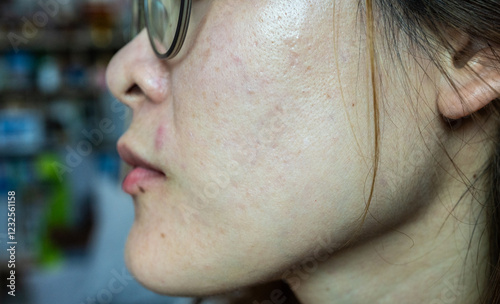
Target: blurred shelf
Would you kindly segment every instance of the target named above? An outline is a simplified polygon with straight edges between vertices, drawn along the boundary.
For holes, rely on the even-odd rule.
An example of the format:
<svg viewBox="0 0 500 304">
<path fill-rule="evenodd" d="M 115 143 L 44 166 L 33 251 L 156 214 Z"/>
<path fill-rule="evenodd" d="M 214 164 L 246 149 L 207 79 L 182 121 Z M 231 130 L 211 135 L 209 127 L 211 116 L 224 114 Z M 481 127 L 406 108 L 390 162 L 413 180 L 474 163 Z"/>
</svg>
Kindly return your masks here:
<svg viewBox="0 0 500 304">
<path fill-rule="evenodd" d="M 87 52 L 92 51 L 103 52 L 107 52 L 119 50 L 124 44 L 124 39 L 119 38 L 121 35 L 110 29 L 87 29 L 67 30 L 63 29 L 59 30 L 53 29 L 49 30 L 39 29 L 32 39 L 24 38 L 22 28 L 17 30 L 5 32 L 0 32 L 0 52 L 16 52 L 16 42 L 18 51 L 45 52 Z"/>
<path fill-rule="evenodd" d="M 45 146 L 42 148 L 35 148 L 37 149 L 28 148 L 23 150 L 21 149 L 0 149 L 0 158 L 6 160 L 23 159 L 27 160 L 34 159 L 40 155 L 45 153 L 49 154 L 54 153 L 58 151 L 62 151 L 63 155 L 67 155 L 70 153 L 64 148 L 69 147 L 75 150 L 78 143 L 74 144 L 69 143 L 65 146 Z M 98 145 L 92 145 L 92 151 L 96 154 L 93 156 L 97 156 L 102 153 L 117 154 L 116 149 L 116 141 L 108 141 L 108 140 Z M 84 137 L 81 141 L 87 141 Z M 88 156 L 79 156 L 83 157 L 90 157 Z"/>
<path fill-rule="evenodd" d="M 59 99 L 66 99 L 78 101 L 87 102 L 95 100 L 97 102 L 100 96 L 106 93 L 99 89 L 94 87 L 90 86 L 86 88 L 73 88 L 65 86 L 65 87 L 60 89 L 53 92 L 43 92 L 37 89 L 30 89 L 22 90 L 12 89 L 0 90 L 0 94 L 4 102 L 10 99 L 21 99 L 22 101 L 35 103 L 43 101 L 47 101 Z"/>
</svg>

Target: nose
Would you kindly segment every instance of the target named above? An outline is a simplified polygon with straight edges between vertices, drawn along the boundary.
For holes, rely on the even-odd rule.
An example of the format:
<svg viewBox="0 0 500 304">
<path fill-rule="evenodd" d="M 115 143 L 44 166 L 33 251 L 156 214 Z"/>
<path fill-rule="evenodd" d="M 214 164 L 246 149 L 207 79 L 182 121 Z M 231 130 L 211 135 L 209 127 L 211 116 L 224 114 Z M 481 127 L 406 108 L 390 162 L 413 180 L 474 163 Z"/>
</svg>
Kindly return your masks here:
<svg viewBox="0 0 500 304">
<path fill-rule="evenodd" d="M 160 103 L 167 99 L 169 93 L 170 75 L 168 67 L 165 60 L 157 58 L 149 42 L 147 31 L 143 30 L 140 34 L 118 52 L 113 58 L 109 64 L 106 73 L 106 80 L 109 88 L 113 95 L 133 110 L 137 109 L 146 102 Z"/>
</svg>

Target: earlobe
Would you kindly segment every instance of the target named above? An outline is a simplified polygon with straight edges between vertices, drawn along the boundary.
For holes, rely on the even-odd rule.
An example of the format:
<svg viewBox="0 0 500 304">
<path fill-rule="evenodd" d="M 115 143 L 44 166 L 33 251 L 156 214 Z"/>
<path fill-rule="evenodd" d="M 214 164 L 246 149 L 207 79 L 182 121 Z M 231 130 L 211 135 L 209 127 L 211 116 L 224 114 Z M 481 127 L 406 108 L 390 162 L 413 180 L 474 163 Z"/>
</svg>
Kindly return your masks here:
<svg viewBox="0 0 500 304">
<path fill-rule="evenodd" d="M 449 119 L 459 119 L 474 113 L 486 106 L 495 99 L 500 97 L 500 63 L 496 57 L 491 55 L 491 49 L 485 48 L 479 50 L 476 48 L 469 58 L 466 63 L 457 64 L 454 60 L 450 60 L 447 71 L 452 82 L 452 85 L 447 77 L 443 76 L 441 85 L 439 86 L 438 109 L 443 116 Z M 458 58 L 454 54 L 453 59 Z M 466 45 L 470 48 L 470 43 Z"/>
</svg>

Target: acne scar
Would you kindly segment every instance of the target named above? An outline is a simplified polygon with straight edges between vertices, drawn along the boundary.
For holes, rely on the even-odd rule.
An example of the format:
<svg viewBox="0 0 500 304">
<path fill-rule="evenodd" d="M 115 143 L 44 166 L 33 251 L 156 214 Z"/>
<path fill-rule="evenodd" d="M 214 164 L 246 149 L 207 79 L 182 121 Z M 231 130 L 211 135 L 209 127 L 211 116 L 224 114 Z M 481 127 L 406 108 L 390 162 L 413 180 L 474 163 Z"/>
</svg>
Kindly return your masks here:
<svg viewBox="0 0 500 304">
<path fill-rule="evenodd" d="M 161 237 L 164 238 L 165 238 L 165 234 L 163 233 L 161 233 Z"/>
<path fill-rule="evenodd" d="M 242 60 L 241 57 L 237 56 L 233 54 L 231 56 L 234 63 L 238 65 L 241 65 L 242 64 Z"/>
<path fill-rule="evenodd" d="M 156 133 L 155 142 L 155 146 L 156 150 L 161 150 L 164 144 L 165 140 L 165 127 L 162 125 L 160 125 L 157 130 Z"/>
<path fill-rule="evenodd" d="M 299 57 L 300 57 L 298 53 L 294 51 L 290 51 L 289 56 L 289 66 L 292 68 L 296 67 L 299 63 Z"/>
</svg>

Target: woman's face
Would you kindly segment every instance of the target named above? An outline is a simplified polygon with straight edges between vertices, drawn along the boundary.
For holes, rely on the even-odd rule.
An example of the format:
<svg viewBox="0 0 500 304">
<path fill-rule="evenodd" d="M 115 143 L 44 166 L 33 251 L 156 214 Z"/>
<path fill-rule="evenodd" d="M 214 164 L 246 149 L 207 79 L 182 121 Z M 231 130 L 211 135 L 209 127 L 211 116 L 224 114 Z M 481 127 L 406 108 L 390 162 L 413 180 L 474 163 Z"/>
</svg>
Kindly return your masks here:
<svg viewBox="0 0 500 304">
<path fill-rule="evenodd" d="M 266 280 L 281 278 L 291 266 L 303 261 L 319 246 L 328 247 L 331 254 L 345 244 L 358 230 L 370 189 L 373 170 L 373 112 L 363 20 L 358 14 L 357 1 L 307 0 L 218 1 L 194 0 L 188 35 L 181 51 L 173 60 L 161 60 L 155 56 L 144 31 L 118 53 L 111 62 L 107 77 L 112 93 L 133 110 L 133 118 L 129 129 L 118 142 L 120 154 L 135 165 L 152 167 L 164 174 L 141 169 L 126 180 L 124 188 L 134 197 L 136 217 L 128 239 L 126 254 L 128 266 L 139 281 L 157 292 L 181 295 L 211 294 Z M 414 193 L 426 185 L 415 182 L 426 171 L 425 162 L 418 157 L 421 135 L 402 91 L 384 88 L 385 102 L 381 114 L 381 159 L 375 194 L 370 209 L 380 222 L 396 222 L 416 208 Z M 420 124 L 432 129 L 432 110 L 423 106 Z M 367 219 L 362 234 L 381 230 L 374 220 Z M 400 165 L 409 158 L 417 160 L 419 172 Z M 434 92 L 427 88 L 427 82 L 420 79 L 422 95 L 432 99 Z M 397 79 L 389 67 L 379 72 L 385 80 Z"/>
</svg>

